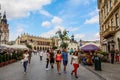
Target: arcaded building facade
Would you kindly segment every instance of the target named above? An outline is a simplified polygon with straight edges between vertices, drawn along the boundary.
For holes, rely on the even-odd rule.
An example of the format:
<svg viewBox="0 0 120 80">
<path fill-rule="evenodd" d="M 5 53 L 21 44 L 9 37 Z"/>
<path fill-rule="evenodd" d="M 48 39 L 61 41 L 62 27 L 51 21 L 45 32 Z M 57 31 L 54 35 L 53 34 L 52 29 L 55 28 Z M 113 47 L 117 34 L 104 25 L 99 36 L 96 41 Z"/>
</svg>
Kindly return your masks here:
<svg viewBox="0 0 120 80">
<path fill-rule="evenodd" d="M 98 0 L 99 17 L 100 31 L 100 40 L 102 48 L 104 51 L 109 52 L 112 48 L 117 49 L 120 51 L 120 0 Z"/>
<path fill-rule="evenodd" d="M 16 39 L 16 44 L 20 45 L 24 45 L 28 44 L 31 45 L 33 50 L 45 50 L 50 49 L 53 47 L 51 46 L 56 46 L 57 48 L 58 44 L 58 39 L 56 38 L 45 38 L 36 36 L 32 36 L 27 34 L 24 34 L 22 35 Z"/>
</svg>

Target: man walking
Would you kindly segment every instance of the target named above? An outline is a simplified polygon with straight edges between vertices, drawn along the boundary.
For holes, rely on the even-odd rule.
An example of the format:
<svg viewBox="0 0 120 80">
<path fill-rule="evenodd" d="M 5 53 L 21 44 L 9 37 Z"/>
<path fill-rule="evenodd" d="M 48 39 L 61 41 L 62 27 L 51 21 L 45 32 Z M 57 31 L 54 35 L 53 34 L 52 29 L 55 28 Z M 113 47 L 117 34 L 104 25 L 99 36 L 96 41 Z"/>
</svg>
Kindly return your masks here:
<svg viewBox="0 0 120 80">
<path fill-rule="evenodd" d="M 67 49 L 63 49 L 62 54 L 63 61 L 64 69 L 64 73 L 66 73 L 66 68 L 68 61 L 68 54 L 66 50 Z"/>
<path fill-rule="evenodd" d="M 111 51 L 110 50 L 111 58 L 111 63 L 114 64 L 114 57 L 115 51 L 113 47 Z"/>
</svg>

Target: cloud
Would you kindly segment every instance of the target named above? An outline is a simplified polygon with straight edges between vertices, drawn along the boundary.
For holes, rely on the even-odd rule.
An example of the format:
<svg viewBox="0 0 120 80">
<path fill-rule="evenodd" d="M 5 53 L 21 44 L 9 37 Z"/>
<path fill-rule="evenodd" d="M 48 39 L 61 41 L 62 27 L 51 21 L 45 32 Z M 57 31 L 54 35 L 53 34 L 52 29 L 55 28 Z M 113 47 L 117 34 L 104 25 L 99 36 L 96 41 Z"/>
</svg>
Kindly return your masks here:
<svg viewBox="0 0 120 80">
<path fill-rule="evenodd" d="M 51 0 L 9 0 L 11 1 L 7 0 L 0 0 L 2 11 L 5 10 L 7 13 L 7 17 L 11 19 L 15 18 L 19 18 L 29 16 L 31 11 L 33 11 L 41 9 L 42 7 L 51 3 Z"/>
<path fill-rule="evenodd" d="M 84 23 L 85 24 L 94 24 L 99 23 L 99 18 L 98 11 L 99 11 L 96 7 L 96 9 L 90 12 L 89 12 L 88 16 L 92 17 L 90 19 L 86 19 Z"/>
<path fill-rule="evenodd" d="M 41 25 L 44 27 L 49 28 L 51 26 L 49 25 L 53 25 L 57 26 L 61 25 L 61 24 L 63 20 L 57 16 L 54 16 L 49 23 L 49 21 L 43 21 Z"/>
<path fill-rule="evenodd" d="M 76 6 L 81 4 L 82 5 L 89 5 L 91 1 L 95 2 L 94 1 L 96 0 L 71 0 L 69 2 L 69 4 L 74 5 Z"/>
<path fill-rule="evenodd" d="M 84 24 L 94 24 L 99 23 L 99 15 L 95 15 L 97 16 L 93 16 L 92 18 L 86 20 Z"/>
<path fill-rule="evenodd" d="M 95 40 L 99 40 L 100 39 L 100 35 L 99 32 L 95 34 Z"/>
<path fill-rule="evenodd" d="M 48 28 L 50 28 L 51 23 L 48 21 L 44 21 L 43 23 L 42 21 L 42 26 Z"/>
<path fill-rule="evenodd" d="M 79 27 L 69 27 L 66 29 L 70 32 L 75 32 L 75 31 L 79 30 Z"/>
<path fill-rule="evenodd" d="M 51 21 L 54 25 L 58 25 L 62 23 L 63 20 L 60 18 L 56 16 L 55 15 Z"/>
<path fill-rule="evenodd" d="M 98 15 L 99 10 L 98 9 L 97 7 L 96 9 L 92 11 L 87 15 L 92 16 Z"/>
<path fill-rule="evenodd" d="M 81 39 L 83 40 L 85 38 L 85 34 L 74 34 L 74 38 L 78 41 Z"/>
<path fill-rule="evenodd" d="M 53 36 L 55 36 L 56 32 L 59 30 L 63 31 L 65 28 L 62 26 L 57 26 L 55 27 L 51 30 L 47 32 L 40 34 L 41 37 L 44 37 L 49 38 Z"/>
<path fill-rule="evenodd" d="M 13 29 L 10 33 L 9 41 L 10 39 L 10 41 L 14 40 L 23 33 L 25 32 L 25 28 L 21 25 L 17 25 L 17 27 Z"/>
<path fill-rule="evenodd" d="M 89 41 L 91 41 L 100 40 L 100 36 L 98 31 L 97 33 L 90 33 L 85 35 L 88 35 L 84 37 L 84 40 Z"/>
<path fill-rule="evenodd" d="M 53 15 L 49 13 L 49 12 L 42 9 L 40 10 L 40 14 L 44 15 L 48 17 L 52 17 Z"/>
</svg>

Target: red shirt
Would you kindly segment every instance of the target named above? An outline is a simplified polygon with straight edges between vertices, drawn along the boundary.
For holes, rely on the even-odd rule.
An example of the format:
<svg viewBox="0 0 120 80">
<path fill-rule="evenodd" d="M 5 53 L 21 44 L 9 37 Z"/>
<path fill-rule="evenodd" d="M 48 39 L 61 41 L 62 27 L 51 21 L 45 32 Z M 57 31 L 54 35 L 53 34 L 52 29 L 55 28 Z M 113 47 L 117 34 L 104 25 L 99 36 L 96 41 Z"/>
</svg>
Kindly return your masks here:
<svg viewBox="0 0 120 80">
<path fill-rule="evenodd" d="M 61 61 L 62 59 L 62 55 L 61 54 L 57 54 L 56 57 L 56 58 L 57 61 Z"/>
</svg>

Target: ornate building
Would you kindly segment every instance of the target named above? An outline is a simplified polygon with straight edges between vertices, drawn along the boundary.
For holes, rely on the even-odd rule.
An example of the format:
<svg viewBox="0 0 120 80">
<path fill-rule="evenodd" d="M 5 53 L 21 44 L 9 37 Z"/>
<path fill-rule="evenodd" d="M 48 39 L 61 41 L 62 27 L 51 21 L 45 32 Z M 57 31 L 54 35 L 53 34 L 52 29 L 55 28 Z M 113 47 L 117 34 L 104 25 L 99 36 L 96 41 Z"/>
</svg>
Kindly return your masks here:
<svg viewBox="0 0 120 80">
<path fill-rule="evenodd" d="M 1 15 L 1 11 L 0 13 L 0 44 L 6 44 L 9 40 L 9 28 L 8 30 L 9 25 L 8 25 L 6 16 L 6 12 L 5 11 L 2 17 Z"/>
<path fill-rule="evenodd" d="M 58 39 L 56 38 L 47 38 L 32 36 L 27 34 L 23 34 L 23 36 L 22 34 L 20 38 L 19 36 L 16 40 L 16 44 L 21 45 L 27 45 L 25 44 L 31 45 L 33 50 L 44 50 L 52 48 L 54 46 L 58 46 Z"/>
<path fill-rule="evenodd" d="M 117 49 L 120 51 L 120 0 L 98 0 L 99 17 L 100 29 L 100 40 L 102 47 L 103 50 L 107 52 L 109 52 L 112 48 Z"/>
</svg>

